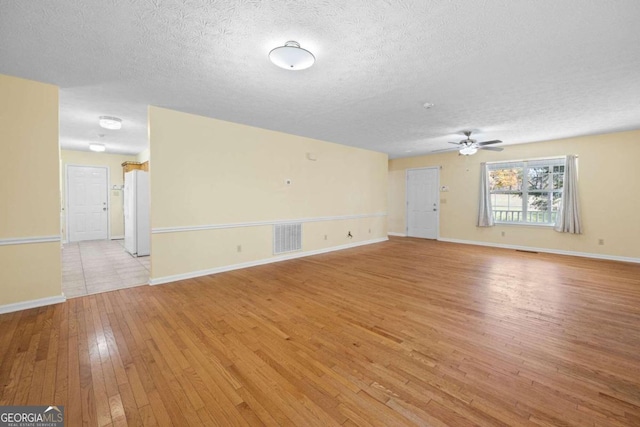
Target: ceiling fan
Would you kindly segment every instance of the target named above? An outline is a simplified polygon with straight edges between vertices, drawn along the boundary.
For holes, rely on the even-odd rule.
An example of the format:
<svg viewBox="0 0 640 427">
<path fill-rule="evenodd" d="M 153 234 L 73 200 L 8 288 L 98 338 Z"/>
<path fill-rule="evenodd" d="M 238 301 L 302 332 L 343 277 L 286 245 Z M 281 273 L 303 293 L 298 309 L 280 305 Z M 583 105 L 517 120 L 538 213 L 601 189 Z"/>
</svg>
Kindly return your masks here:
<svg viewBox="0 0 640 427">
<path fill-rule="evenodd" d="M 466 137 L 466 139 L 459 142 L 449 142 L 450 144 L 459 145 L 459 153 L 462 155 L 473 155 L 480 149 L 494 151 L 503 151 L 503 148 L 499 147 L 490 147 L 489 145 L 500 143 L 503 142 L 499 140 L 495 140 L 479 142 L 475 140 L 470 138 L 472 131 L 465 131 L 463 132 Z"/>
</svg>

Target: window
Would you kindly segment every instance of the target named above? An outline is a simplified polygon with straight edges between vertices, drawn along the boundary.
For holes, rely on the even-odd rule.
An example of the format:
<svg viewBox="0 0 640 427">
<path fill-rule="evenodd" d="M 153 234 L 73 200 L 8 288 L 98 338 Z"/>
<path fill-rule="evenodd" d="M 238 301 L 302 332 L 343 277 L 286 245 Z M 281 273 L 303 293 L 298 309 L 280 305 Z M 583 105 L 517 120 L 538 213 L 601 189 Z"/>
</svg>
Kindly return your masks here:
<svg viewBox="0 0 640 427">
<path fill-rule="evenodd" d="M 509 223 L 551 225 L 555 223 L 561 199 L 563 187 L 565 163 L 565 158 L 493 163 L 488 163 L 490 198 L 491 196 L 493 218 L 496 223 Z"/>
</svg>

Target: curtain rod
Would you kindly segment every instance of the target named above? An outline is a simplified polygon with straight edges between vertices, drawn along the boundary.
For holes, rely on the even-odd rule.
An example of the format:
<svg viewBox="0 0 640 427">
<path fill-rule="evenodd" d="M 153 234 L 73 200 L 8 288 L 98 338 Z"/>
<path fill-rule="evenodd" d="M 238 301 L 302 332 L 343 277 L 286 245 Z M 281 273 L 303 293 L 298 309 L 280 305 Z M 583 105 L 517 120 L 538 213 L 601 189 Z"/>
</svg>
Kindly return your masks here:
<svg viewBox="0 0 640 427">
<path fill-rule="evenodd" d="M 534 161 L 541 160 L 550 160 L 561 159 L 566 158 L 567 154 L 562 156 L 546 157 L 532 158 L 524 159 L 506 160 L 494 161 L 490 162 L 486 162 L 487 165 L 492 164 L 506 163 L 515 162 Z M 579 155 L 575 155 L 576 158 L 579 158 Z"/>
</svg>

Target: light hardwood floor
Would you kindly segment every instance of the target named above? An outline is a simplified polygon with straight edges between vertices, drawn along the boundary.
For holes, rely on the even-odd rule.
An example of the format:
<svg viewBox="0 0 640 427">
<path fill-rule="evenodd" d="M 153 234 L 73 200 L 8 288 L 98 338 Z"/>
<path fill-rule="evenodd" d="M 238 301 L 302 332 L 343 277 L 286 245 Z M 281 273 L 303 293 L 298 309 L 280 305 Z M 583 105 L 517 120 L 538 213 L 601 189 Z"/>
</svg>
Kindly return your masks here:
<svg viewBox="0 0 640 427">
<path fill-rule="evenodd" d="M 464 426 L 469 425 L 640 426 L 640 265 L 469 246 L 405 238 L 392 238 L 390 242 L 153 287 L 145 286 L 78 298 L 63 304 L 0 316 L 0 404 L 64 404 L 68 426 L 173 425 L 291 425 Z"/>
</svg>

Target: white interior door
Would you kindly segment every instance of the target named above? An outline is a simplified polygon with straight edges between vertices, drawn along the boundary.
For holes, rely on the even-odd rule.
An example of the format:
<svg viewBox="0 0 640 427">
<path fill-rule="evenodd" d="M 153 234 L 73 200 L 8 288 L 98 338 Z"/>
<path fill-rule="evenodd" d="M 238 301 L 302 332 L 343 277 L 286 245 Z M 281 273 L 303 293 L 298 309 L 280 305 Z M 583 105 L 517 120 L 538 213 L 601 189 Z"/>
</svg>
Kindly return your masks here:
<svg viewBox="0 0 640 427">
<path fill-rule="evenodd" d="M 68 241 L 72 242 L 86 240 L 103 240 L 108 238 L 108 175 L 106 167 L 75 166 L 67 166 L 67 218 Z"/>
<path fill-rule="evenodd" d="M 439 220 L 439 168 L 434 168 L 415 169 L 407 171 L 407 236 L 434 239 L 438 238 Z"/>
</svg>

